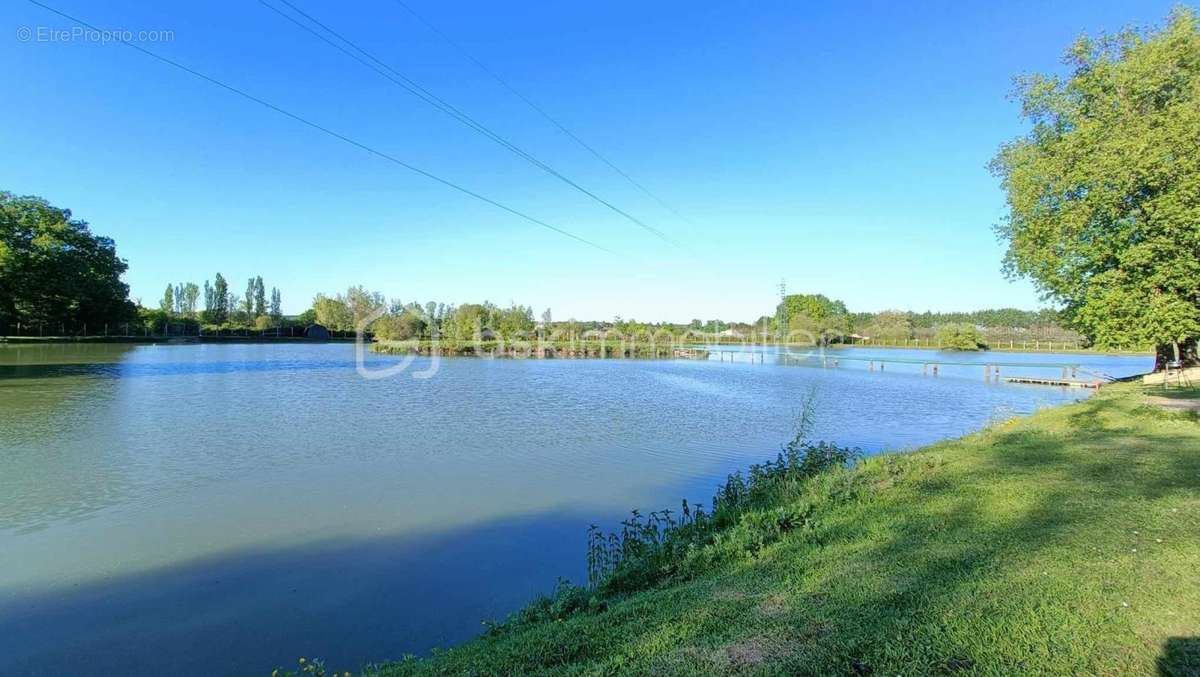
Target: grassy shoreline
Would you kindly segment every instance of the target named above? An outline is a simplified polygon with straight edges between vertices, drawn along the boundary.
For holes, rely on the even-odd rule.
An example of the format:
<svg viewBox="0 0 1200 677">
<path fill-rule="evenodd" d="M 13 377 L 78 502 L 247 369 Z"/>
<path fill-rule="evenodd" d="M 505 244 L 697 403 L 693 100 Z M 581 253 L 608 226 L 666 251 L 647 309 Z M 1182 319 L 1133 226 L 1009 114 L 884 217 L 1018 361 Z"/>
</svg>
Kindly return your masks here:
<svg viewBox="0 0 1200 677">
<path fill-rule="evenodd" d="M 428 657 L 369 667 L 365 673 L 383 675 L 482 674 L 1012 674 L 1197 674 L 1200 669 L 1200 491 L 1200 425 L 1194 412 L 1172 412 L 1150 405 L 1139 384 L 1116 384 L 1087 400 L 1000 423 L 972 435 L 909 452 L 872 457 L 847 470 L 835 468 L 792 484 L 714 534 L 709 544 L 681 555 L 702 564 L 690 567 L 667 567 L 642 589 L 592 593 L 592 597 L 567 604 L 562 596 L 544 599 L 479 638 Z M 775 539 L 741 551 L 747 525 L 782 524 L 784 514 L 803 516 Z M 705 559 L 715 546 L 728 556 Z"/>
</svg>

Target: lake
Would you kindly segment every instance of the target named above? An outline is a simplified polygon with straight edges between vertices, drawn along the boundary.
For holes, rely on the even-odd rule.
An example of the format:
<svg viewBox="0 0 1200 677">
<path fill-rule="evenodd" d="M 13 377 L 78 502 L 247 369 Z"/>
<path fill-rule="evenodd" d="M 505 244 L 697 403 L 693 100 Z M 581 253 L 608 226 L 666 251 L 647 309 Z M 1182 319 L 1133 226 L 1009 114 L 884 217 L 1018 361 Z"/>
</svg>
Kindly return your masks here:
<svg viewBox="0 0 1200 677">
<path fill-rule="evenodd" d="M 344 344 L 0 345 L 0 671 L 6 674 L 269 674 L 272 667 L 319 655 L 341 670 L 462 641 L 551 587 L 559 574 L 583 582 L 587 524 L 611 525 L 631 509 L 675 508 L 682 497 L 709 505 L 714 486 L 729 472 L 768 458 L 790 437 L 796 413 L 810 394 L 816 403 L 815 437 L 873 452 L 911 448 L 979 429 L 989 422 L 1088 396 L 1085 390 L 984 382 L 982 365 L 991 362 L 1032 364 L 1079 363 L 1089 370 L 1122 377 L 1151 369 L 1151 356 L 937 353 L 922 350 L 840 349 L 838 369 L 787 365 L 779 352 L 714 354 L 706 361 L 440 359 L 430 378 L 412 378 L 435 363 L 422 357 L 397 377 L 369 380 L 357 374 L 353 345 Z M 1059 367 L 1005 367 L 1001 375 L 1059 376 Z M 921 359 L 970 362 L 922 377 Z M 382 368 L 399 363 L 398 358 L 367 355 L 367 367 Z M 895 360 L 880 373 L 872 359 Z"/>
</svg>

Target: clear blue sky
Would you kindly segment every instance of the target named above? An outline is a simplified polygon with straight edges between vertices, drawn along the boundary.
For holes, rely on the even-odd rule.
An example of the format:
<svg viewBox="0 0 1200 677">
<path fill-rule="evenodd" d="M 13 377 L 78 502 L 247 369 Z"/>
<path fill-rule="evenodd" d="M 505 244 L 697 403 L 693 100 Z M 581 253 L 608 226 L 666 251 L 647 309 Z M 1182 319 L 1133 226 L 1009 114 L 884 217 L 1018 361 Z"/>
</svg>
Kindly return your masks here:
<svg viewBox="0 0 1200 677">
<path fill-rule="evenodd" d="M 169 281 L 202 281 L 220 270 L 239 292 L 252 274 L 283 290 L 286 312 L 304 310 L 314 294 L 361 284 L 405 300 L 514 302 L 552 308 L 557 319 L 631 317 L 642 320 L 753 319 L 771 310 L 781 277 L 792 291 L 819 292 L 844 300 L 853 311 L 894 308 L 943 310 L 1040 305 L 1030 284 L 1004 280 L 993 226 L 1003 214 L 1002 194 L 985 166 L 999 144 L 1023 131 L 1017 106 L 1006 98 L 1017 73 L 1061 69 L 1060 55 L 1076 35 L 1162 22 L 1172 3 L 1089 2 L 757 3 L 662 2 L 522 3 L 409 1 L 411 6 L 689 219 L 681 222 L 563 136 L 390 0 L 292 1 L 416 81 L 590 189 L 686 245 L 674 248 L 482 138 L 251 0 L 200 3 L 46 0 L 48 4 L 105 28 L 173 31 L 173 40 L 142 45 L 315 121 L 616 251 L 608 255 L 484 205 L 119 45 L 18 39 L 20 27 L 71 29 L 71 23 L 21 0 L 0 5 L 0 60 L 7 74 L 0 98 L 0 189 L 44 196 L 116 240 L 134 296 L 153 306 Z"/>
</svg>

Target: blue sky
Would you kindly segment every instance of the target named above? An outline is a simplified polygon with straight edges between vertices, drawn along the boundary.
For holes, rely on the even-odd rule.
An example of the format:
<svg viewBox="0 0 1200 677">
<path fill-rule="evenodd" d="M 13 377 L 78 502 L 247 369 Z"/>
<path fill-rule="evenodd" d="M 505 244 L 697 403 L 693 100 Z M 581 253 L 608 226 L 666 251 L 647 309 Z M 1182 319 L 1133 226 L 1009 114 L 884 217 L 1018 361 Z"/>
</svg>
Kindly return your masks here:
<svg viewBox="0 0 1200 677">
<path fill-rule="evenodd" d="M 580 184 L 684 244 L 671 246 L 476 134 L 251 0 L 197 3 L 47 0 L 47 4 L 107 29 L 172 31 L 173 38 L 141 45 L 316 122 L 608 248 L 601 252 L 462 195 L 117 44 L 37 40 L 39 28 L 71 29 L 72 23 L 22 0 L 0 5 L 0 58 L 9 76 L 0 92 L 0 189 L 46 197 L 116 240 L 134 296 L 153 306 L 167 282 L 204 280 L 220 270 L 238 290 L 252 274 L 281 289 L 288 313 L 306 309 L 314 294 L 358 284 L 407 300 L 523 302 L 565 317 L 687 321 L 694 317 L 751 320 L 772 310 L 781 277 L 792 291 L 819 292 L 844 300 L 852 310 L 1039 307 L 1032 285 L 1003 278 L 993 226 L 1003 214 L 1003 196 L 985 166 L 999 144 L 1024 130 L 1016 105 L 1007 99 L 1015 74 L 1061 69 L 1060 55 L 1076 35 L 1162 22 L 1170 2 L 707 3 L 697 2 L 512 3 L 407 1 L 413 8 L 684 216 L 681 221 L 572 142 L 392 1 L 291 2 Z"/>
</svg>

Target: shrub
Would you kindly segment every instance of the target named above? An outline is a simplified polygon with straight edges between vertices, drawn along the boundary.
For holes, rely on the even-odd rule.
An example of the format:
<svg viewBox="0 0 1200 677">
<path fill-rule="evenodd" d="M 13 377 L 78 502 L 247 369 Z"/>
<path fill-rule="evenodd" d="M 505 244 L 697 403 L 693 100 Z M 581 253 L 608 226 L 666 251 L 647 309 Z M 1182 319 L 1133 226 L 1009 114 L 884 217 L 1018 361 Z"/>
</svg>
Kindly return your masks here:
<svg viewBox="0 0 1200 677">
<path fill-rule="evenodd" d="M 700 504 L 690 505 L 685 499 L 678 514 L 668 509 L 651 513 L 644 517 L 635 509 L 619 530 L 606 534 L 593 524 L 588 533 L 588 585 L 603 595 L 645 588 L 672 577 L 689 577 L 721 561 L 745 555 L 752 555 L 790 531 L 810 525 L 814 507 L 810 504 L 795 505 L 795 500 L 803 497 L 809 481 L 829 471 L 846 468 L 859 454 L 858 450 L 823 442 L 809 443 L 799 433 L 773 460 L 751 466 L 747 477 L 740 472 L 732 474 L 718 487 L 709 513 Z"/>
<path fill-rule="evenodd" d="M 950 323 L 938 328 L 937 337 L 940 347 L 945 350 L 975 351 L 986 348 L 979 331 L 975 326 L 967 323 Z"/>
</svg>

